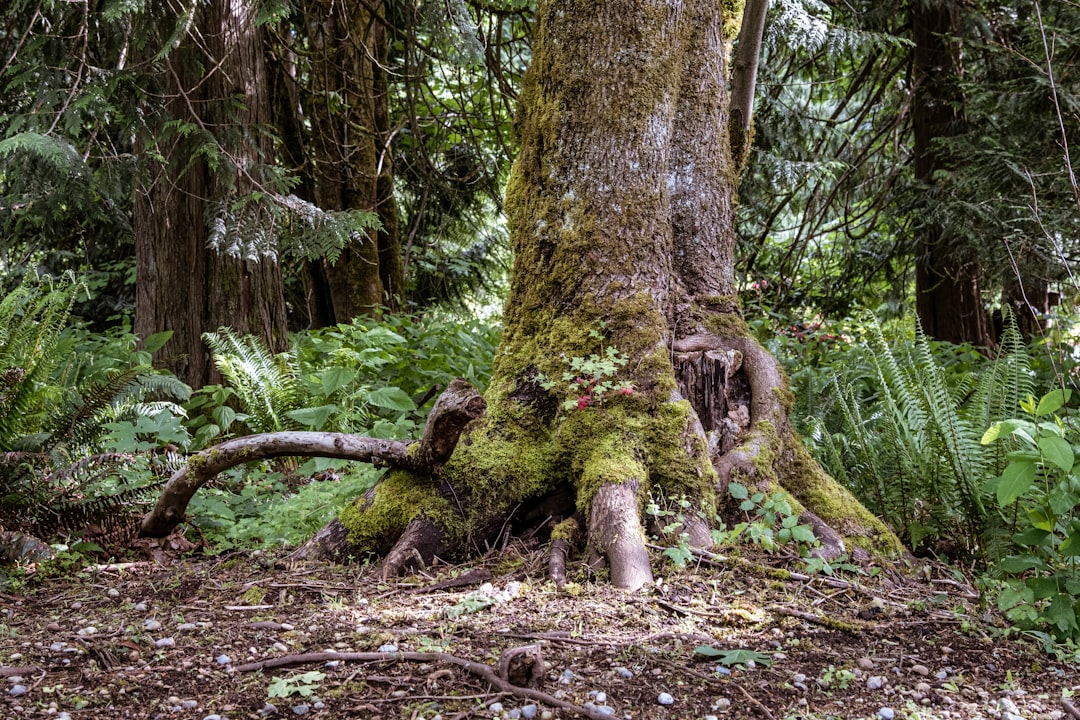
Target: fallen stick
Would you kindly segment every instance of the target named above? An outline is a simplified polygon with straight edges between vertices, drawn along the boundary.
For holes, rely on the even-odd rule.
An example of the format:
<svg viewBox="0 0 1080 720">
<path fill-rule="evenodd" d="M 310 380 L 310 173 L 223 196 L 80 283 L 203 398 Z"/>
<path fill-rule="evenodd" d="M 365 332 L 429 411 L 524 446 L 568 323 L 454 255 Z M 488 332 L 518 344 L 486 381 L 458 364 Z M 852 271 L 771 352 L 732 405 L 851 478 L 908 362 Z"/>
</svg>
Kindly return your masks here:
<svg viewBox="0 0 1080 720">
<path fill-rule="evenodd" d="M 484 680 L 497 690 L 520 698 L 532 700 L 594 720 L 611 720 L 611 716 L 561 700 L 545 692 L 511 684 L 499 677 L 494 668 L 485 664 L 443 653 L 400 652 L 396 653 L 368 652 L 343 652 L 339 653 L 324 652 L 290 655 L 234 666 L 235 672 L 247 672 L 314 663 L 322 663 L 332 661 L 361 662 L 410 662 L 443 663 L 455 665 Z"/>
</svg>

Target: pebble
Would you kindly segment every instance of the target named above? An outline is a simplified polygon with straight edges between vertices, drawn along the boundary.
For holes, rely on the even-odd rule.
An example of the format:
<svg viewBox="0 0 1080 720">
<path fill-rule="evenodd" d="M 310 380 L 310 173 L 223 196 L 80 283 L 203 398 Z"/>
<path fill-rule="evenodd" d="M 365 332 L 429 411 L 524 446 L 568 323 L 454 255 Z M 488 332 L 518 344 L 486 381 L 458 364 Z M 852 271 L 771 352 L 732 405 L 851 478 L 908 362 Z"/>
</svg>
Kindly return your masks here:
<svg viewBox="0 0 1080 720">
<path fill-rule="evenodd" d="M 935 674 L 935 678 L 940 681 L 945 681 L 948 677 L 948 672 L 945 670 L 941 670 Z"/>
<path fill-rule="evenodd" d="M 221 654 L 215 658 L 215 662 L 220 665 L 228 665 L 232 663 L 230 656 L 225 654 Z"/>
<path fill-rule="evenodd" d="M 614 670 L 617 675 L 622 678 L 627 679 L 633 678 L 634 674 L 629 669 L 622 667 L 616 667 Z"/>
<path fill-rule="evenodd" d="M 856 664 L 859 669 L 866 671 L 872 670 L 875 666 L 873 660 L 867 657 L 862 657 L 857 660 Z"/>
<path fill-rule="evenodd" d="M 270 703 L 266 703 L 263 708 L 259 710 L 257 714 L 262 717 L 267 717 L 278 714 L 278 710 L 277 707 Z"/>
<path fill-rule="evenodd" d="M 7 678 L 7 681 L 12 684 L 19 684 L 23 682 L 24 678 L 18 675 Z"/>
<path fill-rule="evenodd" d="M 91 625 L 80 629 L 77 632 L 78 635 L 83 636 L 89 636 L 93 635 L 97 633 L 97 628 Z"/>
<path fill-rule="evenodd" d="M 615 708 L 605 705 L 600 705 L 595 707 L 595 711 L 599 713 L 605 715 L 614 715 L 616 712 Z"/>
<path fill-rule="evenodd" d="M 674 700 L 673 696 L 666 692 L 661 692 L 657 698 L 657 702 L 661 705 L 665 706 L 669 706 L 673 704 Z"/>
<path fill-rule="evenodd" d="M 518 720 L 521 716 L 520 710 L 515 708 L 508 711 L 505 716 L 510 720 Z"/>
<path fill-rule="evenodd" d="M 531 720 L 537 716 L 538 710 L 538 706 L 534 704 L 527 704 L 521 708 L 521 716 L 526 720 Z"/>
<path fill-rule="evenodd" d="M 144 602 L 138 602 L 134 607 L 135 612 L 145 612 L 149 606 Z"/>
<path fill-rule="evenodd" d="M 61 711 L 57 716 L 56 720 L 72 720 L 71 715 L 65 711 Z"/>
<path fill-rule="evenodd" d="M 716 711 L 725 712 L 731 707 L 731 700 L 725 697 L 721 697 L 714 703 L 712 709 Z"/>
<path fill-rule="evenodd" d="M 705 715 L 703 720 L 719 720 L 718 716 L 714 715 Z"/>
<path fill-rule="evenodd" d="M 302 716 L 308 714 L 310 711 L 310 706 L 304 702 L 300 704 L 292 707 L 292 711 L 295 715 Z"/>
<path fill-rule="evenodd" d="M 182 709 L 193 709 L 198 706 L 198 702 L 194 700 L 184 700 L 180 705 Z"/>
<path fill-rule="evenodd" d="M 553 720 L 554 716 L 552 712 L 548 710 L 544 710 L 540 716 L 541 720 Z"/>
<path fill-rule="evenodd" d="M 878 716 L 884 720 L 892 720 L 895 716 L 895 712 L 892 708 L 888 707 L 882 707 L 877 711 Z"/>
<path fill-rule="evenodd" d="M 61 626 L 57 622 L 52 622 L 46 625 L 46 629 L 52 632 L 56 632 L 60 630 Z"/>
<path fill-rule="evenodd" d="M 377 652 L 384 653 L 394 653 L 398 652 L 398 646 L 395 644 L 385 644 L 380 646 L 377 650 Z"/>
<path fill-rule="evenodd" d="M 160 648 L 174 647 L 176 643 L 174 638 L 170 637 L 162 638 L 154 642 L 155 647 Z"/>
<path fill-rule="evenodd" d="M 28 692 L 28 688 L 24 685 L 20 684 L 15 684 L 10 688 L 9 693 L 12 696 L 20 696 L 25 694 Z"/>
<path fill-rule="evenodd" d="M 504 711 L 504 706 L 499 702 L 495 702 L 488 706 L 488 709 L 492 712 L 496 713 L 500 713 Z"/>
<path fill-rule="evenodd" d="M 731 673 L 730 668 L 721 665 L 716 667 L 716 672 L 721 675 L 730 675 Z"/>
<path fill-rule="evenodd" d="M 178 625 L 176 629 L 179 631 L 189 631 L 197 629 L 199 627 L 194 623 L 183 623 Z"/>
<path fill-rule="evenodd" d="M 602 704 L 606 702 L 607 697 L 605 692 L 600 691 L 595 693 L 595 699 L 597 702 Z"/>
<path fill-rule="evenodd" d="M 911 671 L 921 676 L 927 676 L 931 673 L 925 665 L 917 664 L 912 666 Z"/>
<path fill-rule="evenodd" d="M 144 623 L 144 628 L 148 631 L 152 632 L 160 629 L 162 626 L 161 622 L 155 619 L 147 619 Z"/>
<path fill-rule="evenodd" d="M 70 609 L 74 610 L 78 610 L 82 608 L 84 604 L 80 601 L 75 601 L 70 604 Z"/>
<path fill-rule="evenodd" d="M 212 714 L 204 717 L 203 720 L 223 720 L 222 716 L 218 714 Z"/>
<path fill-rule="evenodd" d="M 562 672 L 559 678 L 558 682 L 564 684 L 568 684 L 576 678 L 574 674 L 571 670 L 567 669 Z"/>
<path fill-rule="evenodd" d="M 116 599 L 120 597 L 120 592 L 114 588 L 110 588 L 105 595 L 111 599 Z"/>
<path fill-rule="evenodd" d="M 872 676 L 868 678 L 866 685 L 868 690 L 880 690 L 886 683 L 886 679 L 882 676 Z"/>
</svg>

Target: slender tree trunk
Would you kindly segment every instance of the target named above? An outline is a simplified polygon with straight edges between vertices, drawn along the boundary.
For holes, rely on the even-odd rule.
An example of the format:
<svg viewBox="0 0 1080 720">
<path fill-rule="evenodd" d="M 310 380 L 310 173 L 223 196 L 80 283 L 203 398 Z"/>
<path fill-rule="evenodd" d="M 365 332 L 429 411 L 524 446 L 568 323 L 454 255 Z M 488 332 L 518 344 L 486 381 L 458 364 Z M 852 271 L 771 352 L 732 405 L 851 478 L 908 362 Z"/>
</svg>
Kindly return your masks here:
<svg viewBox="0 0 1080 720">
<path fill-rule="evenodd" d="M 938 142 L 961 133 L 964 121 L 963 106 L 964 100 L 960 87 L 962 64 L 959 5 L 953 0 L 913 0 L 910 11 L 914 44 L 913 59 L 913 77 L 915 92 L 913 119 L 915 176 L 926 188 L 924 210 L 917 225 L 916 310 L 925 334 L 939 340 L 986 345 L 990 340 L 981 290 L 982 274 L 976 251 L 952 243 L 941 213 L 935 207 L 935 175 L 950 166 Z"/>
<path fill-rule="evenodd" d="M 734 279 L 734 194 L 737 172 L 729 136 L 727 55 L 731 39 L 722 30 L 740 23 L 722 15 L 723 2 L 615 0 L 583 4 L 542 0 L 537 8 L 532 65 L 524 80 L 517 126 L 522 147 L 507 190 L 506 207 L 516 257 L 485 419 L 472 425 L 441 473 L 428 477 L 395 471 L 340 517 L 354 548 L 388 554 L 384 567 L 392 572 L 438 553 L 465 553 L 540 506 L 553 525 L 553 568 L 563 567 L 567 547 L 583 528 L 593 566 L 609 565 L 613 583 L 634 589 L 652 578 L 645 546 L 645 507 L 653 500 L 672 512 L 693 545 L 707 547 L 730 481 L 736 479 L 771 492 L 786 487 L 809 522 L 823 520 L 859 546 L 897 550 L 896 538 L 812 462 L 786 422 L 788 393 L 776 362 L 753 339 L 741 316 Z M 829 553 L 844 551 L 836 533 Z"/>
<path fill-rule="evenodd" d="M 261 131 L 271 120 L 262 33 L 256 23 L 254 0 L 217 0 L 199 7 L 192 31 L 162 63 L 168 116 L 186 125 L 184 133 L 157 128 L 158 138 L 141 138 L 143 152 L 160 152 L 165 162 L 152 168 L 136 196 L 134 216 L 136 243 L 136 333 L 142 336 L 169 329 L 175 334 L 158 354 L 161 361 L 189 385 L 200 387 L 216 375 L 201 334 L 225 326 L 261 337 L 273 350 L 285 349 L 286 329 L 282 274 L 273 248 L 262 255 L 211 248 L 210 224 L 217 222 L 231 233 L 252 234 L 267 220 L 257 202 L 235 207 L 248 194 L 267 189 L 260 167 L 270 159 L 270 140 Z"/>
<path fill-rule="evenodd" d="M 312 0 L 304 4 L 312 49 L 309 72 L 310 86 L 305 111 L 311 127 L 311 156 L 309 168 L 315 204 L 325 211 L 362 210 L 377 212 L 384 227 L 356 234 L 335 262 L 321 260 L 311 263 L 305 275 L 311 320 L 315 326 L 344 322 L 384 305 L 396 310 L 404 285 L 401 266 L 396 207 L 393 198 L 392 156 L 389 150 L 389 118 L 386 76 L 379 62 L 386 58 L 386 35 L 382 2 Z"/>
</svg>

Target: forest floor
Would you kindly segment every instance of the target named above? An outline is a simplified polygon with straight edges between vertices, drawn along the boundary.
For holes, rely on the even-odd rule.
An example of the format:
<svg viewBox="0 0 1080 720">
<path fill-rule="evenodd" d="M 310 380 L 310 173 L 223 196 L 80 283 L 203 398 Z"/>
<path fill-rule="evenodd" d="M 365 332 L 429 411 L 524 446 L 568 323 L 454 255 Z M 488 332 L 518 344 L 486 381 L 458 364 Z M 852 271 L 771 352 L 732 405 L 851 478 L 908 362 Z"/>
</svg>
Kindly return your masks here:
<svg viewBox="0 0 1080 720">
<path fill-rule="evenodd" d="M 441 567 L 401 581 L 383 581 L 360 567 L 293 565 L 273 556 L 249 552 L 87 568 L 74 576 L 35 580 L 0 595 L 0 717 L 66 720 L 135 718 L 237 720 L 241 718 L 604 718 L 998 718 L 1002 720 L 1080 717 L 1070 697 L 1080 689 L 1079 670 L 1015 639 L 974 603 L 974 592 L 942 568 L 930 565 L 904 574 L 892 568 L 872 576 L 806 577 L 800 562 L 740 549 L 740 557 L 718 557 L 683 571 L 657 556 L 665 575 L 653 586 L 633 595 L 584 579 L 559 591 L 544 578 L 544 554 L 512 546 L 466 567 Z"/>
</svg>

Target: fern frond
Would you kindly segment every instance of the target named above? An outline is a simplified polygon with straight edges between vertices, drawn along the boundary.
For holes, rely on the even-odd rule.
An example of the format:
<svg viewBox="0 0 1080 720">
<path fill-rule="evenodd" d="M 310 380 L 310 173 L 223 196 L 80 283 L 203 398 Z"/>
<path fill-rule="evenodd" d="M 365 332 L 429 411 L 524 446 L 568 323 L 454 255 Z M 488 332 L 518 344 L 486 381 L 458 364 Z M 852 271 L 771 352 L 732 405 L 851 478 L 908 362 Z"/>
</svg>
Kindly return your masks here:
<svg viewBox="0 0 1080 720">
<path fill-rule="evenodd" d="M 204 339 L 213 351 L 215 366 L 236 392 L 238 398 L 250 416 L 246 422 L 255 432 L 268 432 L 298 428 L 296 423 L 289 419 L 286 413 L 299 407 L 299 389 L 294 361 L 290 352 L 274 356 L 258 338 L 240 335 L 227 328 L 221 328 L 217 332 L 204 334 Z"/>
</svg>

